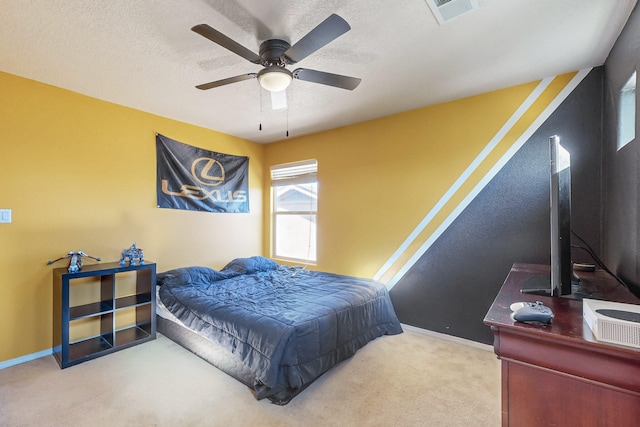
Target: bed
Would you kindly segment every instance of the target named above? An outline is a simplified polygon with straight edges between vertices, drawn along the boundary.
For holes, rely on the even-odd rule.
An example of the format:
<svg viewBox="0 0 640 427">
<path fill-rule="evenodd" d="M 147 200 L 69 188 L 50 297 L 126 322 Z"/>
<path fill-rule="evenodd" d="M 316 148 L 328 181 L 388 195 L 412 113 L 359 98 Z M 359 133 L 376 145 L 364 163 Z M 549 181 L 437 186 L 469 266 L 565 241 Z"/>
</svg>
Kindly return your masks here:
<svg viewBox="0 0 640 427">
<path fill-rule="evenodd" d="M 354 355 L 358 349 L 380 336 L 403 333 L 384 285 L 371 280 L 281 265 L 270 259 L 257 257 L 235 259 L 220 271 L 205 267 L 184 267 L 157 274 L 158 296 L 158 331 L 245 384 L 253 390 L 257 399 L 267 398 L 276 404 L 286 404 L 316 379 L 340 362 Z"/>
</svg>

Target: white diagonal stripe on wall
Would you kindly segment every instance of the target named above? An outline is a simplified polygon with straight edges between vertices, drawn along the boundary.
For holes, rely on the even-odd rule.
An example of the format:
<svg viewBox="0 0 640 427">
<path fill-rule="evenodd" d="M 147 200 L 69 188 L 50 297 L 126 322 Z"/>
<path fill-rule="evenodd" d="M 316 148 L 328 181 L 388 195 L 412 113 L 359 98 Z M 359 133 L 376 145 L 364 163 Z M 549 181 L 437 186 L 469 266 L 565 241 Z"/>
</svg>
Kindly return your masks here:
<svg viewBox="0 0 640 427">
<path fill-rule="evenodd" d="M 531 136 L 586 76 L 592 70 L 590 68 L 578 72 L 521 136 L 514 143 L 502 157 L 446 219 L 391 279 L 386 285 L 390 291 L 406 273 L 471 202 Z M 490 153 L 545 90 L 556 76 L 542 80 L 536 88 L 503 126 L 482 151 L 414 230 L 410 235 L 376 274 L 373 279 L 379 280 L 391 267 L 415 240 L 421 232 L 434 218 Z"/>
<path fill-rule="evenodd" d="M 459 177 L 442 197 L 411 233 L 374 276 L 374 280 L 379 280 L 391 267 L 406 250 L 410 245 L 426 227 L 467 180 L 470 176 L 504 137 L 544 91 L 555 77 L 551 77 L 541 81 L 538 85 L 478 155 Z"/>
</svg>

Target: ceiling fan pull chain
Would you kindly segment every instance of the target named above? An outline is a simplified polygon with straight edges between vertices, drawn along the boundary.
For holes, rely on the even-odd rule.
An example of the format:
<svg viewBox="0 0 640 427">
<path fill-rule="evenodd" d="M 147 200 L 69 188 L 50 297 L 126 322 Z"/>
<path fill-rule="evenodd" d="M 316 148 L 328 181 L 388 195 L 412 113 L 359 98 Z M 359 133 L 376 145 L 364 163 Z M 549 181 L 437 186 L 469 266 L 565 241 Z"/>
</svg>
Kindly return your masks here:
<svg viewBox="0 0 640 427">
<path fill-rule="evenodd" d="M 260 95 L 259 98 L 260 106 L 260 110 L 259 131 L 262 131 L 262 114 L 263 110 L 262 103 L 262 88 L 259 86 L 258 85 Z"/>
</svg>

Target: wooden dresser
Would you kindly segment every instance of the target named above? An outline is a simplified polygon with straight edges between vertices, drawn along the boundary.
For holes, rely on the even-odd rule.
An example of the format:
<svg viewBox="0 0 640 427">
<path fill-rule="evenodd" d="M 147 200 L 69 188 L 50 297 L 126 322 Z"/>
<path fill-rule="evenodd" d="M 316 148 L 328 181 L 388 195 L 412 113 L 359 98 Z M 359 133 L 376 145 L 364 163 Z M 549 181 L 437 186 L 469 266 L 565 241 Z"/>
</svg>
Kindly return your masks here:
<svg viewBox="0 0 640 427">
<path fill-rule="evenodd" d="M 555 298 L 520 293 L 521 288 L 531 278 L 549 274 L 549 265 L 515 264 L 483 321 L 493 330 L 495 352 L 502 361 L 502 426 L 528 426 L 640 426 L 640 349 L 597 342 L 582 317 L 582 301 L 565 297 Z M 640 304 L 640 300 L 620 285 L 602 270 L 589 273 L 579 272 L 583 286 L 603 299 L 621 302 Z M 553 323 L 547 326 L 531 325 L 512 321 L 509 305 L 519 301 L 541 301 L 555 312 Z"/>
</svg>

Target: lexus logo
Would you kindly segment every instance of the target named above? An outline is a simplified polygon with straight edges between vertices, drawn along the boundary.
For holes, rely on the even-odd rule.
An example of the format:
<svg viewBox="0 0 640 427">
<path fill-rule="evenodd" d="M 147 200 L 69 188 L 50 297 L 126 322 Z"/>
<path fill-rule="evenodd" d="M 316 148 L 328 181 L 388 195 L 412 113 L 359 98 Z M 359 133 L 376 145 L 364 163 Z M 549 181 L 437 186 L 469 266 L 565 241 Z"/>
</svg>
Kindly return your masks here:
<svg viewBox="0 0 640 427">
<path fill-rule="evenodd" d="M 224 183 L 225 177 L 225 171 L 221 163 L 211 158 L 202 157 L 193 161 L 191 168 L 191 173 L 194 179 L 204 186 L 217 186 Z"/>
</svg>

